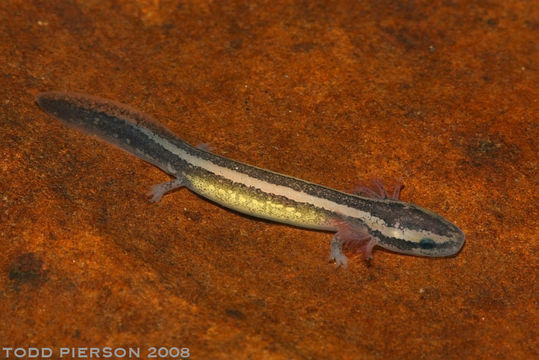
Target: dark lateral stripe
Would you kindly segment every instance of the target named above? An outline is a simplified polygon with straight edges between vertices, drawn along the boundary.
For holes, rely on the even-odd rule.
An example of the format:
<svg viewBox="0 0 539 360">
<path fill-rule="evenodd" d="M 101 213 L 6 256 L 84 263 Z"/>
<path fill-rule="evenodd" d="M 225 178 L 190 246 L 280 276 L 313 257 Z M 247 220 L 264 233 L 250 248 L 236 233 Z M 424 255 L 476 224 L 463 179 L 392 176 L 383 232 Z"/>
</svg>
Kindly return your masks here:
<svg viewBox="0 0 539 360">
<path fill-rule="evenodd" d="M 396 250 L 398 249 L 403 252 L 412 252 L 417 249 L 421 249 L 421 246 L 419 242 L 405 240 L 397 238 L 387 236 L 383 234 L 379 231 L 375 230 L 376 231 L 370 231 L 371 235 L 379 240 L 381 246 Z M 442 250 L 455 248 L 456 243 L 452 241 L 447 241 L 442 243 L 436 243 L 436 249 Z"/>
</svg>

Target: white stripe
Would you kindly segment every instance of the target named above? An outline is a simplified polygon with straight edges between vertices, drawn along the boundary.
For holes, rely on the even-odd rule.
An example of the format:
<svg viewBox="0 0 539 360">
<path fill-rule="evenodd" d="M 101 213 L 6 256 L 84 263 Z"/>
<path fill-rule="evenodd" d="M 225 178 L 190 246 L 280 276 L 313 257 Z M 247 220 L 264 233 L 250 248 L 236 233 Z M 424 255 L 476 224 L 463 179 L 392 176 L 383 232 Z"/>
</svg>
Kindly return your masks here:
<svg viewBox="0 0 539 360">
<path fill-rule="evenodd" d="M 230 169 L 217 165 L 212 162 L 190 154 L 151 131 L 142 127 L 138 129 L 143 132 L 150 138 L 167 150 L 177 155 L 185 161 L 195 166 L 199 167 L 230 180 L 249 186 L 256 188 L 266 193 L 280 195 L 297 202 L 310 204 L 343 215 L 363 220 L 372 230 L 376 230 L 388 237 L 394 237 L 402 239 L 410 238 L 404 234 L 406 232 L 415 237 L 423 237 L 428 236 L 436 239 L 445 240 L 438 235 L 426 230 L 424 231 L 418 231 L 407 229 L 405 231 L 388 226 L 386 222 L 382 219 L 374 216 L 370 213 L 354 208 L 326 199 L 318 197 L 295 190 L 289 187 L 270 183 Z"/>
<path fill-rule="evenodd" d="M 231 169 L 217 165 L 212 162 L 190 154 L 175 145 L 142 127 L 141 130 L 165 149 L 177 155 L 182 159 L 195 166 L 200 167 L 224 178 L 256 188 L 266 193 L 274 194 L 284 196 L 297 202 L 302 202 L 312 204 L 319 207 L 348 216 L 364 218 L 373 216 L 368 213 L 354 208 L 308 194 L 293 189 L 289 187 L 270 183 L 266 181 L 258 179 Z"/>
</svg>

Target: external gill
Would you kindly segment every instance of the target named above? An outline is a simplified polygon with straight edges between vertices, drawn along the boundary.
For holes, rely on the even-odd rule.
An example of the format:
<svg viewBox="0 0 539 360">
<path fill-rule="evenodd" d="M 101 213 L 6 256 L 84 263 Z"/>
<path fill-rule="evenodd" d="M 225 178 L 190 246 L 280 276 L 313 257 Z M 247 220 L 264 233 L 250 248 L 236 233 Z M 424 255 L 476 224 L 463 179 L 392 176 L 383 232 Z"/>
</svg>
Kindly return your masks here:
<svg viewBox="0 0 539 360">
<path fill-rule="evenodd" d="M 331 219 L 331 223 L 337 230 L 330 242 L 330 261 L 334 261 L 337 267 L 341 266 L 347 268 L 348 260 L 343 252 L 343 248 L 347 249 L 355 253 L 362 254 L 365 260 L 370 261 L 373 257 L 372 253 L 373 249 L 377 244 L 377 239 L 370 234 L 367 227 L 356 224 L 341 218 Z M 388 199 L 399 200 L 401 190 L 404 186 L 400 183 L 396 184 L 391 197 L 390 197 L 382 183 L 379 179 L 374 179 L 372 187 L 363 186 L 359 186 L 354 189 L 353 193 L 357 195 L 377 199 Z"/>
</svg>

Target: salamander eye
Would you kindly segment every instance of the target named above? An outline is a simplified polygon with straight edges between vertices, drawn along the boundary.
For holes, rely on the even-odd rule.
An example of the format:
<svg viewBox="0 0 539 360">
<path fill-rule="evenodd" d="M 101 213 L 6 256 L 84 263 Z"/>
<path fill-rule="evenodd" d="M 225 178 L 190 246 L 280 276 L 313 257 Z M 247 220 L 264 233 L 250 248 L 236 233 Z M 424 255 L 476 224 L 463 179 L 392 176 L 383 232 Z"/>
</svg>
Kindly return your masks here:
<svg viewBox="0 0 539 360">
<path fill-rule="evenodd" d="M 428 238 L 422 238 L 419 243 L 419 246 L 423 249 L 431 249 L 435 247 L 435 243 L 432 239 Z"/>
</svg>

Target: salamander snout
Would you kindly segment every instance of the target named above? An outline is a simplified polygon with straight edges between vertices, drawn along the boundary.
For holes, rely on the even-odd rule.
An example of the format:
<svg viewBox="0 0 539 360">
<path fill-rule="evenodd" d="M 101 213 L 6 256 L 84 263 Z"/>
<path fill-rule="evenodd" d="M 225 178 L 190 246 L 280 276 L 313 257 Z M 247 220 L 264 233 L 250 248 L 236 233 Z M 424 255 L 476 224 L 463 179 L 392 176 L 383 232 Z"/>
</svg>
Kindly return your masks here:
<svg viewBox="0 0 539 360">
<path fill-rule="evenodd" d="M 443 257 L 455 255 L 459 252 L 465 241 L 465 235 L 458 227 L 440 215 L 416 205 L 403 202 L 392 202 L 390 207 L 389 204 L 379 205 L 386 210 L 377 212 L 383 215 L 382 221 L 376 221 L 378 229 L 372 229 L 371 235 L 377 238 L 377 244 L 389 250 L 412 255 L 434 257 Z"/>
</svg>

